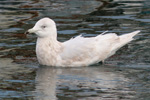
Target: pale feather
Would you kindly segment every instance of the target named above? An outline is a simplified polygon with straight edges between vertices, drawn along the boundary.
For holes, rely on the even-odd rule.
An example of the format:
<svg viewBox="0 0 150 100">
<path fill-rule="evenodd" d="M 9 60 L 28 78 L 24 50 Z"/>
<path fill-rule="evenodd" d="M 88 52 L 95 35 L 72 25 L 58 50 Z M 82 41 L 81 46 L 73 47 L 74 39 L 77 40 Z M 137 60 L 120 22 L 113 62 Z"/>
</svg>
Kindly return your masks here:
<svg viewBox="0 0 150 100">
<path fill-rule="evenodd" d="M 114 54 L 115 54 L 116 51 L 123 46 L 133 40 L 133 36 L 134 36 L 141 31 L 136 31 L 131 33 L 119 36 L 118 36 L 114 33 L 104 34 L 96 36 L 98 37 L 86 38 L 79 36 L 73 39 L 71 39 L 63 43 L 64 48 L 63 52 L 59 55 L 61 55 L 62 60 L 66 61 L 66 65 L 75 66 L 85 66 L 93 64 L 98 62 L 103 61 Z"/>
</svg>

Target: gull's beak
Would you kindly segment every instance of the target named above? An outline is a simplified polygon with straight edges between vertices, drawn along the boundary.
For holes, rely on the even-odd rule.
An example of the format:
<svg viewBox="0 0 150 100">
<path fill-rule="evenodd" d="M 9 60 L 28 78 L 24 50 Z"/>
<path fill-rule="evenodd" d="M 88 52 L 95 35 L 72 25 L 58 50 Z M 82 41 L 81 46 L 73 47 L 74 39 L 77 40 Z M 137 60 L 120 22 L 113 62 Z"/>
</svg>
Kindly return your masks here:
<svg viewBox="0 0 150 100">
<path fill-rule="evenodd" d="M 34 33 L 37 31 L 35 30 L 33 28 L 28 30 L 23 34 L 27 34 Z"/>
</svg>

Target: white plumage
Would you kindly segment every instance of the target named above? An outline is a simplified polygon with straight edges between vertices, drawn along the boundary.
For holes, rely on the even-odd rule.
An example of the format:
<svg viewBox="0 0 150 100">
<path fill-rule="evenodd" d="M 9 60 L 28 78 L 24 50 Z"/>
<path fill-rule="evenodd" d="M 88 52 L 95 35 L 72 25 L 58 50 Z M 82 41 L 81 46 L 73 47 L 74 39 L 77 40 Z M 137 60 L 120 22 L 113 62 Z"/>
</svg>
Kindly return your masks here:
<svg viewBox="0 0 150 100">
<path fill-rule="evenodd" d="M 43 65 L 52 66 L 72 67 L 87 66 L 92 64 L 97 63 L 101 61 L 104 62 L 104 60 L 111 56 L 120 48 L 126 44 L 133 40 L 133 36 L 134 36 L 141 31 L 137 31 L 119 36 L 118 36 L 114 33 L 105 34 L 101 34 L 95 37 L 87 38 L 83 38 L 85 37 L 78 36 L 75 38 L 73 38 L 65 42 L 61 42 L 57 41 L 57 31 L 56 26 L 54 21 L 48 18 L 43 18 L 37 22 L 33 28 L 28 30 L 27 33 L 33 33 L 37 34 L 38 37 L 36 45 L 36 53 L 39 63 Z"/>
</svg>

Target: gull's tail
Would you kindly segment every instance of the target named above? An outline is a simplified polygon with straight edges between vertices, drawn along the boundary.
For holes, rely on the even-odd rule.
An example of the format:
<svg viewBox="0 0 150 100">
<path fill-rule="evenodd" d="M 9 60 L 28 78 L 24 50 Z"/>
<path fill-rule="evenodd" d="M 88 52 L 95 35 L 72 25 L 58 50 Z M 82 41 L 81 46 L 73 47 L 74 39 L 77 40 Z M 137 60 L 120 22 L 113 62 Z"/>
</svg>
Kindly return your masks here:
<svg viewBox="0 0 150 100">
<path fill-rule="evenodd" d="M 118 37 L 120 37 L 120 45 L 121 47 L 128 43 L 134 39 L 133 37 L 141 31 L 136 31 L 126 34 L 124 34 Z"/>
<path fill-rule="evenodd" d="M 121 35 L 120 34 L 119 39 L 118 43 L 117 43 L 112 47 L 111 52 L 109 56 L 109 57 L 114 54 L 115 54 L 116 51 L 128 43 L 134 39 L 133 37 L 141 31 L 134 31 L 134 32 L 126 34 Z"/>
</svg>

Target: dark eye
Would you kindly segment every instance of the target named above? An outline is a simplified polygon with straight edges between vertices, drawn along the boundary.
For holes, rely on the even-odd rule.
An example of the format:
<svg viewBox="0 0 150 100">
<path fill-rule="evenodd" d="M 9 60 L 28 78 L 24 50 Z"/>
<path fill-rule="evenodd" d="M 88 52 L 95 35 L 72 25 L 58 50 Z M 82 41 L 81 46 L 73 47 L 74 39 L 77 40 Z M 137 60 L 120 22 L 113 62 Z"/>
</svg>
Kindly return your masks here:
<svg viewBox="0 0 150 100">
<path fill-rule="evenodd" d="M 44 25 L 40 27 L 45 28 L 47 27 Z"/>
</svg>

